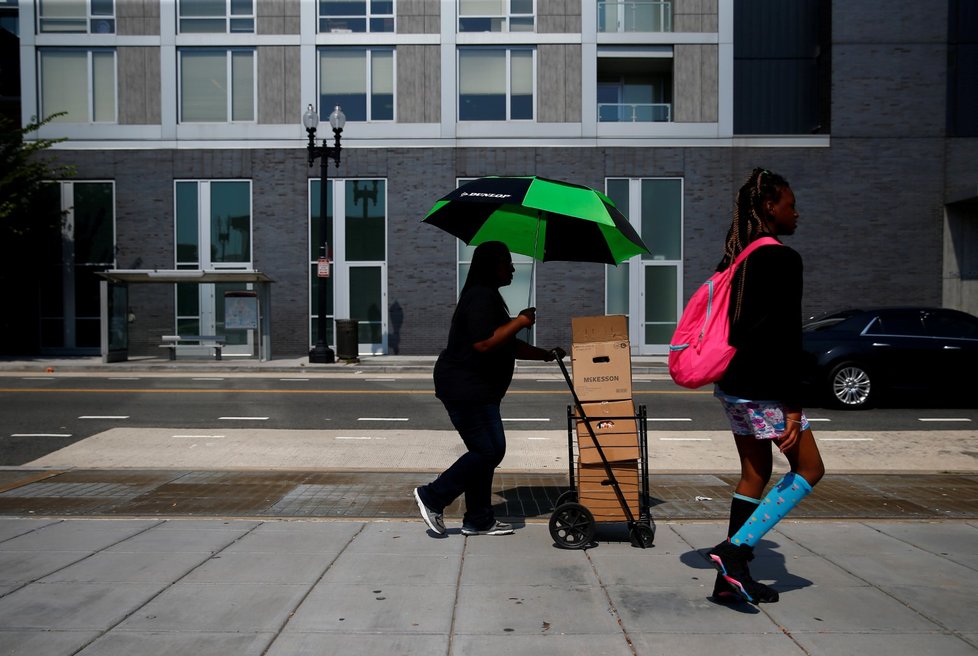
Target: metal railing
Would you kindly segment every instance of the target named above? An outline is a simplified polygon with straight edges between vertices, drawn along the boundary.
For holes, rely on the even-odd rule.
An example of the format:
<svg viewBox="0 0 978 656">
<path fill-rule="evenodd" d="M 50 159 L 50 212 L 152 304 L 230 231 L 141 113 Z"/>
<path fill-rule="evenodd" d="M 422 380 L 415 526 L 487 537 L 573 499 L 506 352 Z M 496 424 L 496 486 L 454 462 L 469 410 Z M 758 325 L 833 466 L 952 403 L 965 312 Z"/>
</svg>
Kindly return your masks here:
<svg viewBox="0 0 978 656">
<path fill-rule="evenodd" d="M 630 32 L 672 32 L 672 2 L 667 0 L 599 0 L 597 4 L 598 32 L 603 33 Z"/>
<path fill-rule="evenodd" d="M 671 103 L 598 103 L 598 122 L 671 122 Z"/>
</svg>

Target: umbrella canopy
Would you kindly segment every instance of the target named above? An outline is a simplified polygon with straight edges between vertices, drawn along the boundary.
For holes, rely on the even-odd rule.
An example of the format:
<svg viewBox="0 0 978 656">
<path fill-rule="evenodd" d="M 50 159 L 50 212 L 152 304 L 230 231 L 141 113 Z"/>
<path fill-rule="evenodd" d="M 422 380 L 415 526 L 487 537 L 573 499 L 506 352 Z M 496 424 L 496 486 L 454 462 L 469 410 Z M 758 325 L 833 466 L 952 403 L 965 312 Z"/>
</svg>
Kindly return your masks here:
<svg viewBox="0 0 978 656">
<path fill-rule="evenodd" d="M 635 255 L 650 252 L 627 219 L 607 196 L 591 188 L 564 182 L 531 176 L 527 177 L 485 177 L 467 183 L 437 201 L 422 221 L 439 227 L 470 245 L 477 245 L 487 241 L 502 241 L 512 252 L 530 256 L 541 261 L 572 261 L 617 264 Z"/>
</svg>

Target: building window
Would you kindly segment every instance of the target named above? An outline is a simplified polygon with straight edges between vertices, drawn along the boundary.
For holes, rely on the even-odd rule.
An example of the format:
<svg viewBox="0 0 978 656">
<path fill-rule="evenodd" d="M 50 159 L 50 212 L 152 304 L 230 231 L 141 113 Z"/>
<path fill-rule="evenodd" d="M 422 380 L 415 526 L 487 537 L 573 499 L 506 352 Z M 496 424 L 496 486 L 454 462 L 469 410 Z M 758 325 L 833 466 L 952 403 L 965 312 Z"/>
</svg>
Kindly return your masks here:
<svg viewBox="0 0 978 656">
<path fill-rule="evenodd" d="M 38 0 L 38 31 L 42 33 L 80 33 L 111 34 L 116 32 L 114 9 L 114 0 Z"/>
<path fill-rule="evenodd" d="M 333 108 L 339 104 L 349 121 L 394 121 L 394 51 L 390 48 L 321 48 L 320 53 L 320 119 L 326 121 Z"/>
<path fill-rule="evenodd" d="M 793 2 L 769 2 L 765 0 L 735 0 L 734 8 L 734 133 L 738 135 L 804 134 L 826 134 L 830 132 L 831 62 L 831 2 L 827 0 L 797 0 Z"/>
<path fill-rule="evenodd" d="M 652 49 L 640 51 L 606 49 L 600 50 L 597 62 L 597 114 L 599 122 L 668 122 L 672 121 L 673 95 L 673 63 L 671 47 L 666 47 L 660 50 Z"/>
<path fill-rule="evenodd" d="M 178 0 L 178 24 L 180 33 L 255 33 L 255 13 L 254 0 Z"/>
<path fill-rule="evenodd" d="M 254 122 L 256 113 L 256 57 L 253 49 L 212 50 L 208 49 L 182 49 L 180 53 L 180 121 L 184 123 L 193 122 Z"/>
<path fill-rule="evenodd" d="M 597 6 L 598 26 L 598 33 L 664 32 L 672 32 L 672 2 L 656 0 L 598 0 Z"/>
<path fill-rule="evenodd" d="M 395 31 L 395 21 L 394 0 L 318 0 L 319 33 L 349 33 L 382 32 L 390 33 Z"/>
<path fill-rule="evenodd" d="M 534 120 L 534 50 L 527 48 L 493 48 L 467 47 L 459 49 L 458 59 L 459 121 L 474 121 Z"/>
<path fill-rule="evenodd" d="M 43 200 L 38 207 L 39 214 L 60 217 L 47 223 L 53 228 L 43 228 L 47 236 L 41 274 L 41 346 L 43 351 L 81 351 L 97 353 L 100 346 L 100 279 L 97 273 L 115 267 L 115 222 L 113 181 L 53 182 L 46 187 Z"/>
<path fill-rule="evenodd" d="M 116 56 L 114 50 L 54 49 L 39 50 L 39 101 L 42 115 L 46 117 L 61 112 L 66 113 L 53 120 L 58 122 L 77 123 L 112 123 L 117 121 L 116 104 Z"/>
<path fill-rule="evenodd" d="M 458 32 L 534 32 L 534 0 L 458 0 L 459 20 Z"/>
</svg>

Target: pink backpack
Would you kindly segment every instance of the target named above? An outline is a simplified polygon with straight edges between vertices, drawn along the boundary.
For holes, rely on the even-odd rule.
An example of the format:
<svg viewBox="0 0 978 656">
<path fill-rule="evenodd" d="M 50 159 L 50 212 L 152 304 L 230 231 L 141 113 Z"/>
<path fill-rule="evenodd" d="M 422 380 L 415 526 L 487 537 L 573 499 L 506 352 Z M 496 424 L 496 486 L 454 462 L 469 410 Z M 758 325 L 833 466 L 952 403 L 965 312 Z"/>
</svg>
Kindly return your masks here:
<svg viewBox="0 0 978 656">
<path fill-rule="evenodd" d="M 767 245 L 780 245 L 773 237 L 763 237 L 754 241 L 742 251 L 728 268 L 713 275 L 694 293 L 682 314 L 669 347 L 668 365 L 671 377 L 679 385 L 689 388 L 696 388 L 718 381 L 723 375 L 736 350 L 728 344 L 730 292 L 732 279 L 738 267 L 756 248 Z"/>
</svg>

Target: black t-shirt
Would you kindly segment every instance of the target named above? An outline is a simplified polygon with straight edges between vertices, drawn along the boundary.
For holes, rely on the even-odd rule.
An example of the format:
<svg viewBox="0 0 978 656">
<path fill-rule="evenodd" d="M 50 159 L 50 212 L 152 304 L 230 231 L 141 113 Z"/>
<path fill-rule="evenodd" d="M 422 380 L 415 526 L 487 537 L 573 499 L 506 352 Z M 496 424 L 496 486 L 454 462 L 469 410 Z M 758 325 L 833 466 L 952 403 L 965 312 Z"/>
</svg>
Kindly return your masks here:
<svg viewBox="0 0 978 656">
<path fill-rule="evenodd" d="M 440 353 L 434 368 L 435 395 L 442 400 L 481 403 L 500 403 L 511 382 L 515 364 L 516 340 L 512 339 L 485 353 L 478 352 L 472 345 L 490 338 L 496 329 L 510 321 L 504 302 L 497 289 L 484 286 L 474 286 L 461 294 L 450 328 L 447 347 Z"/>
<path fill-rule="evenodd" d="M 727 394 L 757 401 L 779 401 L 789 405 L 800 406 L 800 382 L 802 374 L 803 354 L 801 337 L 803 277 L 802 259 L 796 251 L 784 245 L 768 245 L 756 249 L 739 268 L 732 281 L 730 302 L 731 324 L 729 342 L 737 351 L 719 384 L 720 389 Z M 743 286 L 739 319 L 733 320 L 741 282 Z"/>
</svg>

